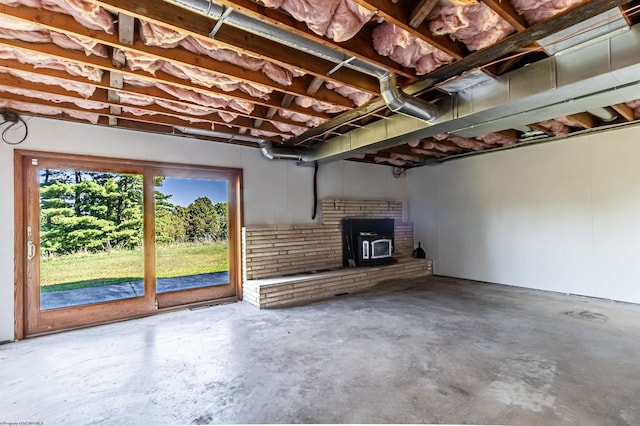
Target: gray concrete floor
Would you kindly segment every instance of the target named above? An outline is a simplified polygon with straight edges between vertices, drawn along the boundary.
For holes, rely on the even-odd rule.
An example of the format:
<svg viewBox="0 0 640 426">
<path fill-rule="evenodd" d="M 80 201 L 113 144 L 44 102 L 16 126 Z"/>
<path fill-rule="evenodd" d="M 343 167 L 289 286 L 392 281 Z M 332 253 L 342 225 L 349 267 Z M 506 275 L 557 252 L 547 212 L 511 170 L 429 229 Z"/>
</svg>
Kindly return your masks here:
<svg viewBox="0 0 640 426">
<path fill-rule="evenodd" d="M 450 279 L 431 277 L 376 287 L 366 292 L 293 308 L 261 311 L 243 302 L 196 310 L 187 310 L 131 321 L 35 338 L 0 346 L 0 422 L 41 421 L 45 424 L 117 424 L 286 423 L 457 423 L 539 425 L 561 424 L 592 425 L 640 424 L 640 306 Z"/>
</svg>

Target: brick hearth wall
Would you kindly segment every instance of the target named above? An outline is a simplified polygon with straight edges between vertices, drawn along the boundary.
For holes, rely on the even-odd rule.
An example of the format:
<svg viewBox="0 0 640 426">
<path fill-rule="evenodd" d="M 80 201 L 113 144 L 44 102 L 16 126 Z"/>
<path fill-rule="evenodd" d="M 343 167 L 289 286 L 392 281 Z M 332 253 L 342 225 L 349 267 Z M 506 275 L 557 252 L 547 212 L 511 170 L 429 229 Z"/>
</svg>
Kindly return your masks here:
<svg viewBox="0 0 640 426">
<path fill-rule="evenodd" d="M 409 257 L 413 250 L 413 223 L 403 221 L 403 207 L 401 201 L 377 200 L 358 200 L 328 199 L 322 201 L 321 211 L 322 224 L 304 225 L 248 226 L 242 229 L 243 263 L 243 271 L 244 281 L 337 268 L 342 267 L 342 246 L 340 222 L 343 218 L 394 218 L 395 247 L 394 257 Z"/>
</svg>

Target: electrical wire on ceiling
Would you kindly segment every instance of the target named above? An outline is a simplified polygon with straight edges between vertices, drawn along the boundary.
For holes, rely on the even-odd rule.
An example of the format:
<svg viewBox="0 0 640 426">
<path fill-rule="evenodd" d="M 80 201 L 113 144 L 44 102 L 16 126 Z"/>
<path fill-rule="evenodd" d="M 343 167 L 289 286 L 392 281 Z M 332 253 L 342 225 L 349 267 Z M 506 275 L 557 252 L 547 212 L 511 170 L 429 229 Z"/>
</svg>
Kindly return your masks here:
<svg viewBox="0 0 640 426">
<path fill-rule="evenodd" d="M 25 141 L 28 135 L 28 127 L 25 121 L 18 113 L 6 110 L 1 113 L 3 120 L 0 124 L 0 128 L 8 124 L 8 126 L 4 127 L 0 135 L 3 142 L 9 145 L 17 145 Z M 9 136 L 13 134 L 13 131 L 19 131 L 21 127 L 24 128 L 24 135 L 17 140 L 12 141 Z"/>
</svg>

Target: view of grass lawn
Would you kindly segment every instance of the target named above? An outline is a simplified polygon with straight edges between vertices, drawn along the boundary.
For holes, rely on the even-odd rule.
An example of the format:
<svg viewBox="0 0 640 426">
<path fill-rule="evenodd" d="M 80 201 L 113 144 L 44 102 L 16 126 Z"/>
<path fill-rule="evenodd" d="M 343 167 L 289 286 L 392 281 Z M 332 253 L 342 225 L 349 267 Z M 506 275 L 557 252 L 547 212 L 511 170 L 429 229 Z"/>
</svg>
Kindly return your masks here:
<svg viewBox="0 0 640 426">
<path fill-rule="evenodd" d="M 78 253 L 41 259 L 40 267 L 40 279 L 42 292 L 46 292 L 107 285 L 136 280 L 141 280 L 143 276 L 143 252 L 141 247 L 133 250 L 111 250 L 107 252 L 89 253 Z M 168 278 L 224 271 L 228 270 L 228 245 L 226 241 L 209 243 L 190 243 L 163 245 L 158 245 L 156 250 L 157 260 L 157 278 Z"/>
</svg>

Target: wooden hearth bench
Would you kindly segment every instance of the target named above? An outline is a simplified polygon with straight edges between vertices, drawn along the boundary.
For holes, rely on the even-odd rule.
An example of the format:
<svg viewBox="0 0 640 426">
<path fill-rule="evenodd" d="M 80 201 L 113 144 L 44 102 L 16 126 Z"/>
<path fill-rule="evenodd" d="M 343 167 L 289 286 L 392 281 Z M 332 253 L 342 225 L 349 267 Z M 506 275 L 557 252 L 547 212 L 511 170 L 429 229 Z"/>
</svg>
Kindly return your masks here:
<svg viewBox="0 0 640 426">
<path fill-rule="evenodd" d="M 341 268 L 329 271 L 269 278 L 245 280 L 243 286 L 243 299 L 261 309 L 302 304 L 317 300 L 330 298 L 343 294 L 361 290 L 381 283 L 424 276 L 432 274 L 432 259 L 417 259 L 410 257 L 397 258 L 397 262 L 391 265 L 350 268 Z"/>
</svg>

